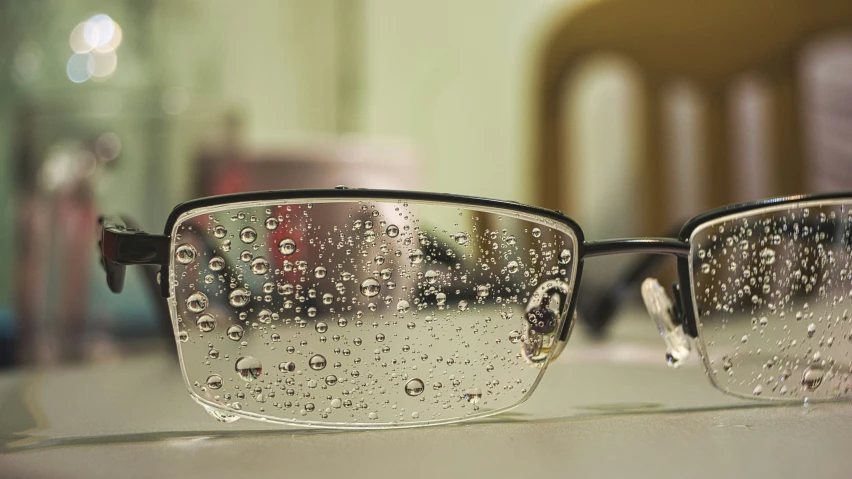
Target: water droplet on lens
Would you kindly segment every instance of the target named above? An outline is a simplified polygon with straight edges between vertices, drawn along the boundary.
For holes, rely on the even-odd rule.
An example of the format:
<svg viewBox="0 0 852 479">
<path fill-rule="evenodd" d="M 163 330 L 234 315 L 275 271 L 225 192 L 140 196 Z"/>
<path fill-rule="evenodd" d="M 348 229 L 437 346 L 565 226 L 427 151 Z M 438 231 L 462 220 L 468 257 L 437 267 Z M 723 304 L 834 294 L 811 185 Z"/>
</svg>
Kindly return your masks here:
<svg viewBox="0 0 852 479">
<path fill-rule="evenodd" d="M 251 227 L 244 227 L 240 232 L 240 238 L 243 243 L 250 244 L 254 242 L 257 238 L 257 233 L 255 229 Z"/>
<path fill-rule="evenodd" d="M 261 257 L 257 257 L 250 262 L 252 272 L 257 275 L 265 275 L 269 270 L 269 263 L 266 259 Z"/>
<path fill-rule="evenodd" d="M 295 371 L 296 367 L 295 363 L 291 362 L 281 362 L 278 367 L 281 372 L 291 372 Z"/>
<path fill-rule="evenodd" d="M 188 333 L 185 331 L 180 331 L 177 336 L 178 340 L 181 342 L 187 342 L 189 338 Z"/>
<path fill-rule="evenodd" d="M 209 269 L 216 272 L 220 271 L 224 268 L 225 262 L 223 258 L 218 256 L 215 256 L 209 260 L 208 265 Z"/>
<path fill-rule="evenodd" d="M 266 309 L 262 309 L 262 310 L 258 312 L 258 321 L 264 324 L 270 324 L 272 321 L 272 313 L 270 310 Z"/>
<path fill-rule="evenodd" d="M 464 232 L 459 232 L 454 235 L 454 239 L 456 243 L 462 246 L 466 246 L 469 244 L 470 238 L 468 233 Z"/>
<path fill-rule="evenodd" d="M 206 383 L 207 387 L 211 389 L 219 389 L 222 387 L 223 383 L 221 376 L 217 375 L 212 375 L 207 378 Z"/>
<path fill-rule="evenodd" d="M 468 310 L 468 302 L 465 300 L 460 300 L 458 304 L 458 308 L 460 311 L 464 311 Z"/>
<path fill-rule="evenodd" d="M 397 305 L 397 311 L 401 313 L 405 313 L 409 310 L 410 306 L 409 302 L 405 300 L 400 300 Z"/>
<path fill-rule="evenodd" d="M 825 375 L 825 370 L 820 366 L 810 366 L 803 372 L 802 385 L 806 391 L 812 391 L 819 387 Z"/>
<path fill-rule="evenodd" d="M 424 391 L 425 387 L 423 381 L 416 378 L 412 379 L 405 384 L 405 391 L 407 395 L 414 397 L 420 395 Z"/>
<path fill-rule="evenodd" d="M 774 250 L 770 248 L 765 248 L 760 251 L 760 258 L 762 263 L 766 265 L 772 265 L 775 261 L 776 256 Z"/>
<path fill-rule="evenodd" d="M 424 275 L 424 277 L 429 284 L 435 284 L 437 280 L 438 274 L 438 273 L 433 270 L 428 270 Z"/>
<path fill-rule="evenodd" d="M 188 297 L 186 301 L 187 309 L 194 313 L 200 313 L 206 309 L 209 303 L 207 297 L 204 293 L 200 292 L 195 292 Z"/>
<path fill-rule="evenodd" d="M 399 234 L 399 229 L 396 225 L 392 224 L 387 226 L 386 232 L 387 236 L 392 237 L 397 237 Z"/>
<path fill-rule="evenodd" d="M 330 293 L 325 293 L 322 298 L 323 304 L 328 305 L 332 303 L 333 301 L 333 295 L 329 294 Z"/>
<path fill-rule="evenodd" d="M 510 235 L 505 238 L 506 243 L 510 245 L 515 245 L 517 241 L 515 237 L 516 236 Z"/>
<path fill-rule="evenodd" d="M 381 333 L 378 333 L 375 338 L 377 342 L 383 342 L 385 339 L 385 335 Z"/>
<path fill-rule="evenodd" d="M 222 244 L 222 250 L 226 252 L 228 252 L 230 251 L 232 246 L 231 241 L 232 240 L 224 240 Z"/>
<path fill-rule="evenodd" d="M 816 330 L 816 326 L 814 323 L 810 323 L 807 328 L 807 336 L 810 338 L 812 338 Z"/>
<path fill-rule="evenodd" d="M 229 303 L 234 307 L 242 307 L 246 305 L 250 301 L 251 297 L 249 293 L 245 289 L 241 288 L 237 288 L 232 291 L 229 295 Z"/>
<path fill-rule="evenodd" d="M 325 278 L 327 274 L 327 272 L 326 268 L 322 266 L 319 266 L 315 268 L 314 273 L 315 277 L 319 279 Z"/>
<path fill-rule="evenodd" d="M 227 335 L 230 339 L 234 341 L 238 341 L 242 339 L 244 331 L 242 327 L 238 325 L 234 325 L 229 327 L 227 331 Z"/>
<path fill-rule="evenodd" d="M 435 295 L 437 305 L 441 306 L 445 304 L 446 302 L 446 294 L 442 292 L 440 292 Z"/>
<path fill-rule="evenodd" d="M 277 219 L 273 217 L 268 217 L 265 222 L 265 226 L 267 230 L 274 230 L 278 227 L 279 223 Z"/>
<path fill-rule="evenodd" d="M 338 378 L 334 375 L 327 375 L 325 379 L 326 384 L 330 386 L 337 384 L 338 380 Z"/>
<path fill-rule="evenodd" d="M 325 357 L 318 354 L 311 357 L 309 361 L 309 366 L 314 370 L 321 370 L 325 368 L 327 363 Z"/>
<path fill-rule="evenodd" d="M 215 318 L 209 314 L 204 314 L 199 316 L 196 323 L 200 331 L 205 332 L 209 332 L 215 330 L 216 323 Z"/>
<path fill-rule="evenodd" d="M 541 235 L 541 231 L 538 227 L 532 229 L 532 236 L 536 238 L 539 238 Z"/>
<path fill-rule="evenodd" d="M 250 251 L 246 250 L 241 252 L 240 256 L 240 260 L 247 263 L 251 261 L 253 257 L 253 255 Z"/>
<path fill-rule="evenodd" d="M 417 264 L 422 263 L 424 256 L 423 252 L 419 249 L 415 249 L 412 253 L 409 254 L 409 259 L 412 264 Z"/>
<path fill-rule="evenodd" d="M 225 237 L 227 233 L 227 231 L 225 227 L 221 225 L 218 225 L 213 228 L 213 232 L 214 236 L 218 239 L 221 239 Z"/>
<path fill-rule="evenodd" d="M 369 230 L 365 232 L 363 237 L 365 242 L 370 243 L 371 243 L 375 242 L 377 235 L 374 230 Z"/>
<path fill-rule="evenodd" d="M 516 330 L 514 330 L 509 333 L 508 338 L 511 343 L 516 344 L 520 341 L 521 337 L 521 333 Z"/>
<path fill-rule="evenodd" d="M 477 297 L 482 298 L 489 296 L 490 290 L 490 285 L 480 285 L 478 286 L 477 287 Z"/>
<path fill-rule="evenodd" d="M 338 398 L 334 398 L 330 403 L 331 407 L 337 409 L 342 407 L 342 400 Z"/>
<path fill-rule="evenodd" d="M 463 399 L 470 403 L 475 404 L 479 402 L 482 397 L 482 391 L 478 388 L 471 388 L 466 391 L 463 396 Z"/>
<path fill-rule="evenodd" d="M 566 264 L 570 262 L 572 258 L 572 254 L 570 250 L 566 249 L 564 249 L 560 252 L 559 257 L 559 263 L 564 264 Z"/>
<path fill-rule="evenodd" d="M 315 326 L 315 330 L 319 333 L 325 333 L 328 329 L 328 325 L 324 322 L 317 322 Z"/>
<path fill-rule="evenodd" d="M 753 393 L 753 395 L 757 395 L 756 396 L 761 394 L 763 390 L 763 386 L 762 385 L 758 385 L 754 388 Z"/>
<path fill-rule="evenodd" d="M 705 274 L 707 274 L 709 273 L 711 268 L 709 263 L 703 263 L 700 267 L 700 271 Z"/>
<path fill-rule="evenodd" d="M 285 238 L 280 241 L 278 245 L 280 253 L 286 256 L 293 254 L 296 250 L 296 245 L 295 241 L 289 238 Z"/>
<path fill-rule="evenodd" d="M 366 297 L 375 297 L 380 293 L 381 289 L 381 285 L 376 279 L 372 278 L 368 278 L 363 281 L 360 286 L 360 290 L 362 294 Z"/>
<path fill-rule="evenodd" d="M 262 363 L 257 359 L 251 356 L 247 356 L 238 359 L 235 363 L 235 370 L 242 379 L 248 382 L 252 381 L 262 374 Z"/>
<path fill-rule="evenodd" d="M 178 263 L 185 265 L 192 263 L 195 259 L 197 255 L 197 252 L 193 246 L 189 244 L 183 244 L 178 246 L 176 250 L 176 259 Z"/>
</svg>

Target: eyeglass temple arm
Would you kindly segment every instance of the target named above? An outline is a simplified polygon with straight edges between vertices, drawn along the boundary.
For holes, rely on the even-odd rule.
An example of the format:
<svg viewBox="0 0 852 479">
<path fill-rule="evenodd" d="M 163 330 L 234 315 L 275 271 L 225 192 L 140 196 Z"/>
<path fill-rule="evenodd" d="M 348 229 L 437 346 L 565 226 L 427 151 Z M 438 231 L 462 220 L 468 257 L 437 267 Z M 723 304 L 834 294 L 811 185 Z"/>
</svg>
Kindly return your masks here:
<svg viewBox="0 0 852 479">
<path fill-rule="evenodd" d="M 99 247 L 101 255 L 101 263 L 105 271 L 109 288 L 115 293 L 119 293 L 123 290 L 126 265 L 168 265 L 170 244 L 168 237 L 161 235 L 153 235 L 127 225 L 126 221 L 119 217 L 106 215 L 99 218 L 99 222 L 101 226 L 101 238 L 99 242 Z"/>
<path fill-rule="evenodd" d="M 581 320 L 588 325 L 591 335 L 599 338 L 604 336 L 615 314 L 622 304 L 642 281 L 656 271 L 666 258 L 660 255 L 649 255 L 643 257 L 618 276 L 612 285 L 603 292 L 597 295 L 593 295 L 590 301 L 577 302 Z M 681 223 L 667 232 L 667 237 L 677 237 L 680 231 Z M 677 310 L 681 308 L 678 300 L 676 301 Z M 675 299 L 679 300 L 679 294 L 675 293 Z M 677 314 L 677 320 L 681 318 L 680 314 Z"/>
</svg>

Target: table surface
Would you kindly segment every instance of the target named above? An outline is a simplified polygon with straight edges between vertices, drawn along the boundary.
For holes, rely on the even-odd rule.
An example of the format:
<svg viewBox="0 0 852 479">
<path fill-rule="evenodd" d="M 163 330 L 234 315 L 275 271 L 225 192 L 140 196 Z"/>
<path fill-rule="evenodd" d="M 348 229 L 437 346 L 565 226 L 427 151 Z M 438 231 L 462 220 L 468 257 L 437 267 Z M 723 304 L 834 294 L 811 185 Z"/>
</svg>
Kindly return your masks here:
<svg viewBox="0 0 852 479">
<path fill-rule="evenodd" d="M 530 477 L 561 474 L 589 477 L 633 476 L 638 477 L 852 477 L 852 463 L 844 456 L 852 442 L 852 405 L 845 403 L 780 406 L 740 400 L 718 392 L 710 384 L 695 357 L 676 371 L 665 366 L 663 345 L 648 318 L 634 312 L 619 320 L 611 341 L 594 344 L 577 332 L 560 358 L 551 365 L 531 399 L 510 412 L 487 419 L 455 425 L 411 429 L 346 431 L 289 428 L 245 420 L 221 425 L 188 398 L 174 360 L 164 349 L 100 364 L 17 371 L 0 375 L 0 477 L 85 478 L 183 477 L 262 477 L 285 474 L 289 477 L 406 477 Z"/>
</svg>

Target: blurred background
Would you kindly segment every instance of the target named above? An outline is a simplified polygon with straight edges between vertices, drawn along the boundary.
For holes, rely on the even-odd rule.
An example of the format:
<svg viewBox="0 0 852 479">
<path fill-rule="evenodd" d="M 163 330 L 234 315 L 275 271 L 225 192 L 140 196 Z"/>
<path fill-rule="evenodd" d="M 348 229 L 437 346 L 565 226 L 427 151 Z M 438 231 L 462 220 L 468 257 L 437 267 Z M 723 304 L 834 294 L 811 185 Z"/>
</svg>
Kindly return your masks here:
<svg viewBox="0 0 852 479">
<path fill-rule="evenodd" d="M 199 196 L 249 190 L 347 186 L 436 191 L 513 200 L 561 210 L 583 224 L 587 239 L 672 234 L 687 217 L 715 206 L 774 195 L 852 189 L 852 4 L 839 0 L 525 0 L 433 0 L 256 0 L 250 3 L 191 0 L 0 0 L 0 250 L 8 253 L 0 268 L 0 365 L 60 362 L 113 357 L 159 335 L 157 307 L 141 273 L 132 270 L 122 296 L 109 294 L 95 254 L 96 216 L 103 211 L 131 215 L 143 229 L 159 233 L 173 205 Z M 632 265 L 630 257 L 588 264 L 583 277 L 593 300 Z"/>
</svg>

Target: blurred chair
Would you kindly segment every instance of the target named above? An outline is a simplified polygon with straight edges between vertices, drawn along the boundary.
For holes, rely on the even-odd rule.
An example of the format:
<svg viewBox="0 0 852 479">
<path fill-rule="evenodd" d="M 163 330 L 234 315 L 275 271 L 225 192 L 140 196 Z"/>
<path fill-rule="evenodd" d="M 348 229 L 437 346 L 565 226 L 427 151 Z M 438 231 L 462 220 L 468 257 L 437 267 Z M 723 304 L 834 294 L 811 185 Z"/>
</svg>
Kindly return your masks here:
<svg viewBox="0 0 852 479">
<path fill-rule="evenodd" d="M 565 119 L 568 106 L 562 99 L 570 75 L 594 54 L 615 53 L 630 61 L 641 78 L 643 159 L 640 174 L 642 196 L 634 206 L 644 226 L 641 234 L 660 235 L 679 217 L 671 202 L 682 201 L 670 194 L 672 182 L 671 159 L 666 157 L 667 132 L 664 126 L 663 93 L 675 81 L 685 80 L 694 85 L 703 100 L 698 169 L 705 192 L 698 202 L 705 209 L 738 200 L 733 179 L 738 167 L 733 160 L 730 88 L 744 73 L 756 73 L 767 82 L 771 111 L 768 132 L 770 167 L 765 170 L 771 195 L 802 193 L 809 184 L 803 156 L 804 148 L 798 68 L 802 50 L 814 37 L 852 27 L 852 1 L 827 0 L 605 0 L 575 8 L 558 20 L 546 38 L 537 67 L 534 107 L 534 139 L 538 204 L 549 208 L 573 211 L 560 194 L 577 165 L 568 154 Z"/>
</svg>

